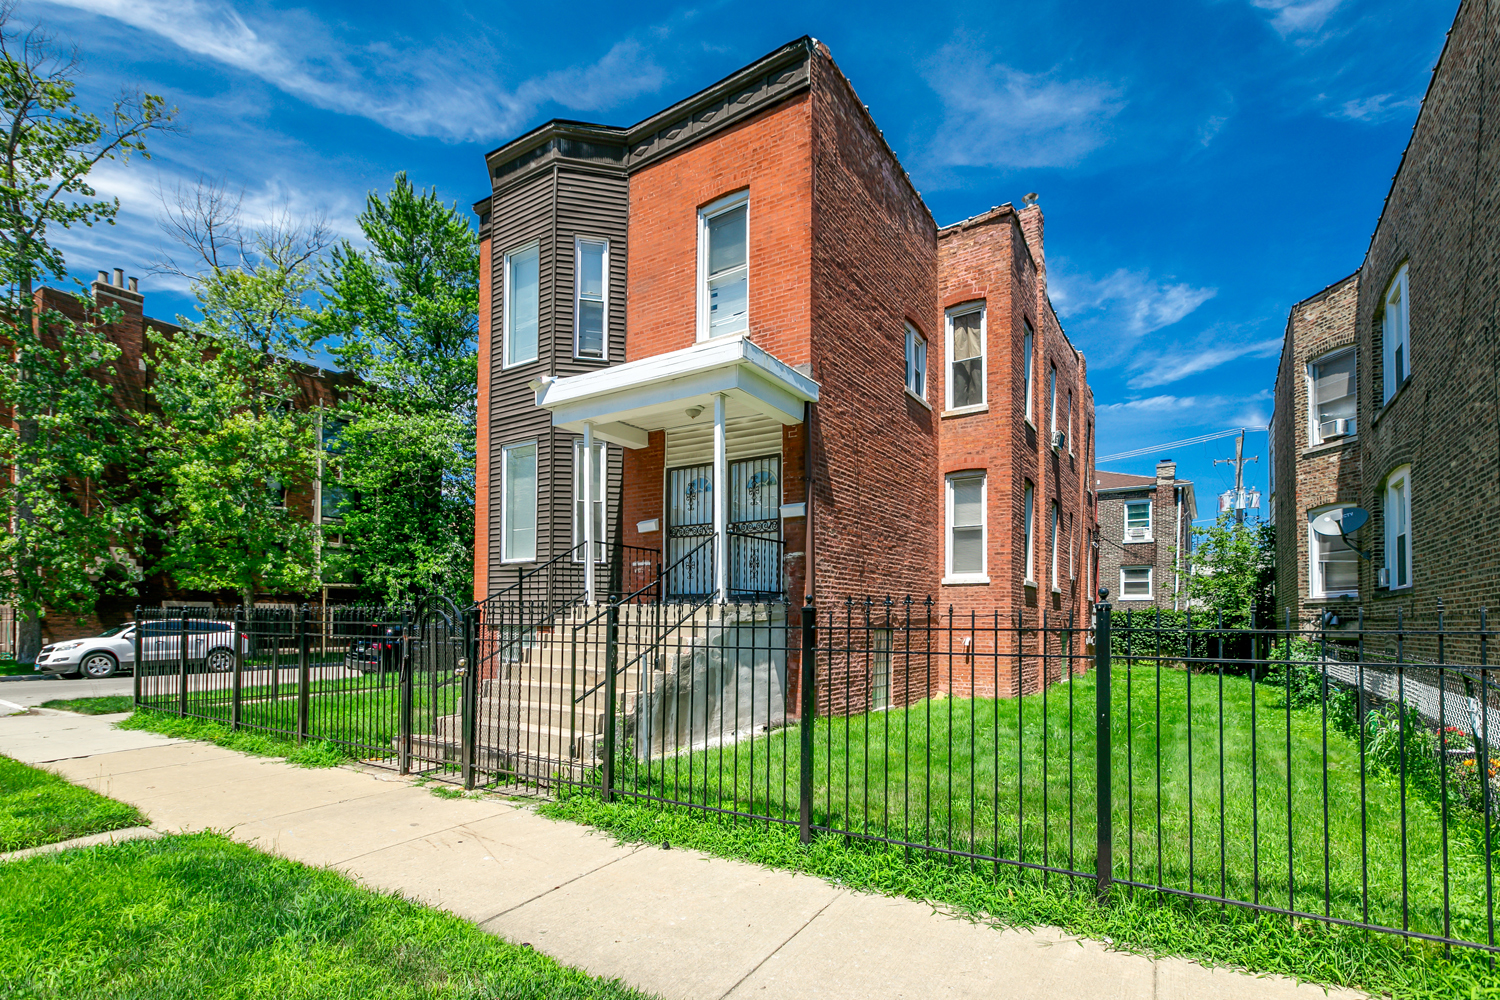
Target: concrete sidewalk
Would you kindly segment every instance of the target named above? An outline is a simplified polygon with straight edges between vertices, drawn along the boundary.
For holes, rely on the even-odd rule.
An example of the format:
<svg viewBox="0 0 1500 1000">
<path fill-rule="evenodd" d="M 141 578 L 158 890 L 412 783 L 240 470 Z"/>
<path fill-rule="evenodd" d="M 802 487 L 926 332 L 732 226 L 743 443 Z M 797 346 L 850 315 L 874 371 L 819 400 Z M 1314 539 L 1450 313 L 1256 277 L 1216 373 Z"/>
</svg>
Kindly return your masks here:
<svg viewBox="0 0 1500 1000">
<path fill-rule="evenodd" d="M 306 863 L 337 868 L 364 882 L 443 908 L 512 941 L 526 942 L 563 962 L 677 1000 L 733 998 L 1005 998 L 1009 1000 L 1147 1000 L 1309 1000 L 1360 995 L 1206 967 L 1182 960 L 1150 961 L 1051 931 L 1000 931 L 936 913 L 926 903 L 858 894 L 822 881 L 675 849 L 618 845 L 582 826 L 546 820 L 524 804 L 498 799 L 442 799 L 398 776 L 347 769 L 310 770 L 188 741 L 112 730 L 112 716 L 68 718 L 29 715 L 0 718 L 0 754 L 49 767 L 70 779 L 141 808 L 157 831 L 221 830 L 244 842 Z"/>
</svg>

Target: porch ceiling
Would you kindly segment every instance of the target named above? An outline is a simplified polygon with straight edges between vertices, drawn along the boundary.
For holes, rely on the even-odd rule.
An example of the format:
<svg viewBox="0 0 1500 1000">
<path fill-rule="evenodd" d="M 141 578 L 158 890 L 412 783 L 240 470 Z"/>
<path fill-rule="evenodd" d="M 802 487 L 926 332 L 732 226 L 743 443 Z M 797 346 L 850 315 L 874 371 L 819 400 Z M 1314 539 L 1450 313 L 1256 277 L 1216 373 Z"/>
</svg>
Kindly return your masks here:
<svg viewBox="0 0 1500 1000">
<path fill-rule="evenodd" d="M 587 421 L 594 424 L 594 437 L 631 448 L 646 448 L 648 432 L 700 422 L 712 423 L 714 396 L 725 395 L 727 417 L 763 415 L 787 425 L 801 423 L 804 403 L 818 401 L 818 384 L 741 336 L 705 341 L 688 348 L 570 377 L 545 376 L 532 382 L 538 405 L 552 412 L 552 425 L 581 434 Z M 693 417 L 686 412 L 693 407 L 703 408 Z"/>
</svg>

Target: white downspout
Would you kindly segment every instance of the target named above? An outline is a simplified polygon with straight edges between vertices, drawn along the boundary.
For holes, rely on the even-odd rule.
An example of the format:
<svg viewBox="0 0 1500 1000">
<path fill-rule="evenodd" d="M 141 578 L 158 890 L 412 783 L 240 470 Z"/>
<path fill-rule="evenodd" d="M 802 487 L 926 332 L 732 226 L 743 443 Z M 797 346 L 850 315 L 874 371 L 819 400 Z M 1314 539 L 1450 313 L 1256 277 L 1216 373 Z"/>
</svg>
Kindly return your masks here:
<svg viewBox="0 0 1500 1000">
<path fill-rule="evenodd" d="M 1178 597 L 1181 587 L 1181 549 L 1182 527 L 1181 521 L 1182 505 L 1182 487 L 1174 487 L 1175 507 L 1174 531 L 1176 538 L 1176 543 L 1174 547 L 1174 598 L 1173 609 L 1178 611 Z"/>
<path fill-rule="evenodd" d="M 584 424 L 583 446 L 581 459 L 583 467 L 582 487 L 585 584 L 585 597 L 587 605 L 594 606 L 596 599 L 596 574 L 595 557 L 596 547 L 594 535 L 593 504 L 594 489 L 593 476 L 594 471 L 592 458 L 594 445 L 593 436 L 594 425 L 590 420 Z"/>
<path fill-rule="evenodd" d="M 715 585 L 718 603 L 726 603 L 728 594 L 728 575 L 727 506 L 729 493 L 726 427 L 726 400 L 723 394 L 716 394 L 714 400 L 714 461 L 713 502 L 715 548 L 714 555 Z"/>
</svg>

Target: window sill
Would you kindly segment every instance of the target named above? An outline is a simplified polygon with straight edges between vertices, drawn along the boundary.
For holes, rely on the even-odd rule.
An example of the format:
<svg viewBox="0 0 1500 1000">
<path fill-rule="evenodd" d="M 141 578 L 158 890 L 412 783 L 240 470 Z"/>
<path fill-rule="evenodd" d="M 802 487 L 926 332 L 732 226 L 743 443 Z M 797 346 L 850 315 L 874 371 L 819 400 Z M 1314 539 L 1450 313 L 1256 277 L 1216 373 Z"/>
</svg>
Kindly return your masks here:
<svg viewBox="0 0 1500 1000">
<path fill-rule="evenodd" d="M 1151 595 L 1123 596 L 1123 595 L 1118 598 L 1119 601 L 1153 601 L 1155 598 Z"/>
<path fill-rule="evenodd" d="M 1062 591 L 1058 585 L 1053 585 L 1051 588 L 1051 593 L 1055 595 L 1061 595 Z"/>
<path fill-rule="evenodd" d="M 964 407 L 948 409 L 941 412 L 940 417 L 945 418 L 975 414 L 988 412 L 989 408 L 987 403 L 983 403 Z"/>
<path fill-rule="evenodd" d="M 923 397 L 911 391 L 910 387 L 904 389 L 906 395 L 928 409 L 929 411 L 933 409 L 932 405 Z"/>
<path fill-rule="evenodd" d="M 1038 582 L 1033 579 L 1026 578 L 1028 579 L 1023 579 L 1023 586 L 1034 590 L 1039 588 Z"/>
<path fill-rule="evenodd" d="M 991 581 L 987 575 L 981 576 L 947 576 L 941 579 L 940 585 L 945 586 L 980 585 L 988 585 Z"/>
<path fill-rule="evenodd" d="M 1358 592 L 1354 593 L 1344 593 L 1333 595 L 1316 595 L 1305 598 L 1304 603 L 1311 604 L 1328 604 L 1349 602 L 1358 600 Z"/>
<path fill-rule="evenodd" d="M 508 559 L 501 559 L 501 565 L 529 565 L 537 563 L 536 557 L 530 558 Z"/>
<path fill-rule="evenodd" d="M 525 366 L 539 363 L 539 357 L 533 357 L 533 358 L 517 361 L 502 364 L 502 371 L 511 371 Z"/>
<path fill-rule="evenodd" d="M 1121 544 L 1143 544 L 1154 543 L 1154 537 L 1146 537 L 1148 538 L 1136 539 L 1124 539 Z"/>
<path fill-rule="evenodd" d="M 1410 593 L 1413 589 L 1413 585 L 1409 584 L 1405 586 L 1397 588 L 1377 588 L 1374 592 L 1375 599 L 1384 599 L 1402 596 Z"/>
<path fill-rule="evenodd" d="M 1338 440 L 1311 445 L 1301 451 L 1298 457 L 1307 458 L 1317 454 L 1341 450 L 1358 444 L 1358 435 L 1349 435 Z"/>
</svg>

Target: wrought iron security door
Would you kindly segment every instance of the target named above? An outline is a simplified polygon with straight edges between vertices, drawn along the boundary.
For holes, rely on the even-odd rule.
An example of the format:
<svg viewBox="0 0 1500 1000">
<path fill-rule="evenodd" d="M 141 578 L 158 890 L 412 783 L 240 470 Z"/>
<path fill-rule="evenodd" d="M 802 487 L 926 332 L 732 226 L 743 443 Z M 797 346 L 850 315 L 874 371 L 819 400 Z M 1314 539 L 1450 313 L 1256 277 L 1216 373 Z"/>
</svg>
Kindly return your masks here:
<svg viewBox="0 0 1500 1000">
<path fill-rule="evenodd" d="M 728 531 L 729 587 L 734 596 L 780 596 L 783 589 L 781 583 L 781 507 L 780 455 L 774 455 L 730 463 L 731 488 Z"/>
<path fill-rule="evenodd" d="M 781 594 L 780 455 L 731 462 L 729 468 L 730 492 L 728 518 L 729 588 L 733 596 Z M 713 470 L 710 464 L 667 470 L 667 560 L 674 568 L 668 581 L 668 593 L 677 596 L 701 596 L 712 592 L 714 585 L 713 554 Z"/>
</svg>

